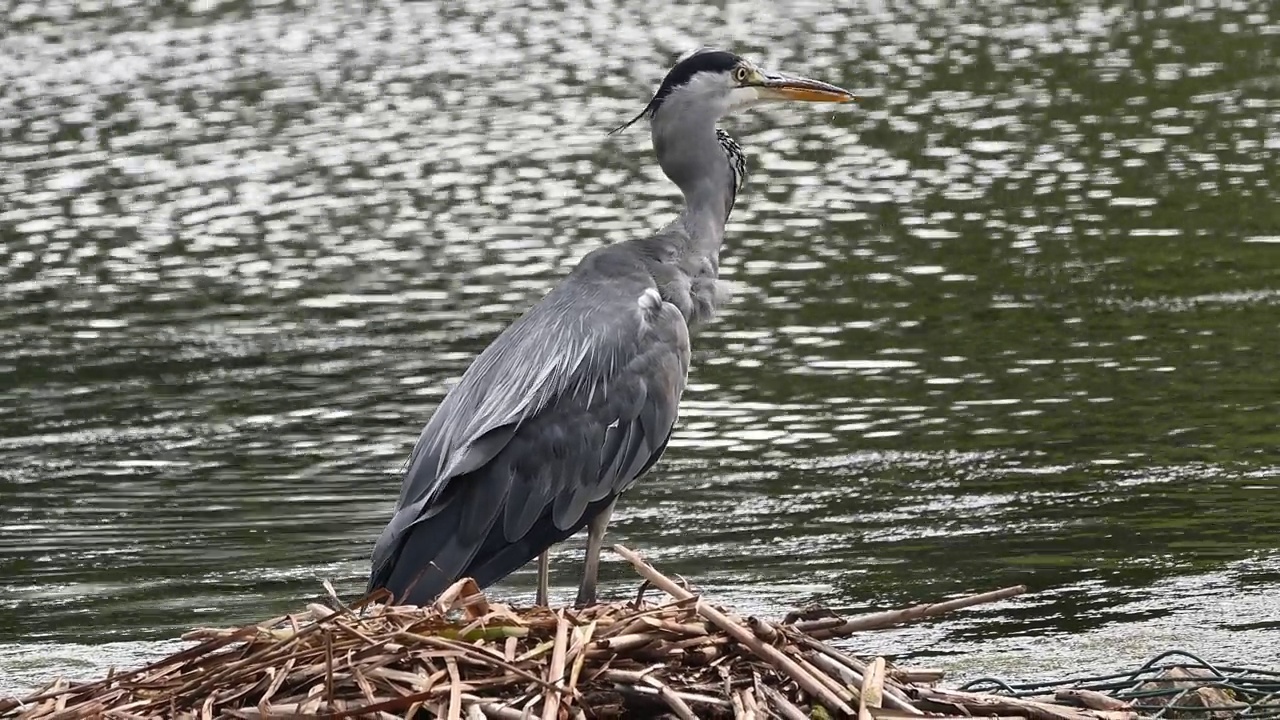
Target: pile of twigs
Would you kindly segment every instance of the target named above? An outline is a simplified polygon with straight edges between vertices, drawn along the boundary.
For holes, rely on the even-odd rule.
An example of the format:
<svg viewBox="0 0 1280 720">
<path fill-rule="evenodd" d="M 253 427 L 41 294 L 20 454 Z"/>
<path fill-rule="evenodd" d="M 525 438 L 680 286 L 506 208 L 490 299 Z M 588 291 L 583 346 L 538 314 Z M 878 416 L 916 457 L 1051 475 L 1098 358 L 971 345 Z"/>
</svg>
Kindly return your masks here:
<svg viewBox="0 0 1280 720">
<path fill-rule="evenodd" d="M 43 718 L 276 717 L 325 715 L 331 717 L 566 718 L 659 717 L 700 718 L 787 718 L 857 717 L 861 720 L 902 720 L 910 716 L 1017 716 L 1042 720 L 1124 720 L 1137 714 L 1113 703 L 1091 710 L 1089 697 L 1071 699 L 1082 707 L 1031 699 L 946 690 L 932 686 L 942 672 L 893 668 L 880 657 L 866 662 L 831 647 L 824 640 L 1018 595 L 1026 590 L 1021 586 L 947 602 L 856 618 L 787 619 L 780 623 L 735 615 L 706 603 L 623 547 L 614 546 L 646 580 L 634 602 L 597 605 L 579 610 L 539 608 L 520 612 L 488 601 L 468 579 L 454 585 L 430 608 L 376 604 L 374 595 L 352 606 L 310 605 L 308 612 L 234 630 L 199 630 L 184 636 L 198 645 L 139 669 L 80 685 L 59 681 L 28 698 L 0 700 L 0 717 Z M 646 601 L 644 591 L 651 585 L 671 596 L 659 604 Z"/>
</svg>

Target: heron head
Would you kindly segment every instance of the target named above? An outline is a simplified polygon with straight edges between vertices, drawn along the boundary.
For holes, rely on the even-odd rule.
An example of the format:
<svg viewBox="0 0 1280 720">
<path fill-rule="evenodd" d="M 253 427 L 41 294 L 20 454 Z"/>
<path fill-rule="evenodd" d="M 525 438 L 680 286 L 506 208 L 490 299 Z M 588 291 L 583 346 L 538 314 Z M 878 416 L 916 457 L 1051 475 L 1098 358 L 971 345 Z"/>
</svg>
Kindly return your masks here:
<svg viewBox="0 0 1280 720">
<path fill-rule="evenodd" d="M 651 120 L 675 113 L 691 116 L 711 116 L 714 121 L 735 110 L 768 101 L 828 102 L 842 103 L 857 99 L 847 90 L 813 79 L 762 69 L 749 60 L 730 52 L 708 48 L 699 48 L 682 56 L 668 73 L 650 102 L 635 118 L 613 131 L 619 132 L 645 116 Z"/>
</svg>

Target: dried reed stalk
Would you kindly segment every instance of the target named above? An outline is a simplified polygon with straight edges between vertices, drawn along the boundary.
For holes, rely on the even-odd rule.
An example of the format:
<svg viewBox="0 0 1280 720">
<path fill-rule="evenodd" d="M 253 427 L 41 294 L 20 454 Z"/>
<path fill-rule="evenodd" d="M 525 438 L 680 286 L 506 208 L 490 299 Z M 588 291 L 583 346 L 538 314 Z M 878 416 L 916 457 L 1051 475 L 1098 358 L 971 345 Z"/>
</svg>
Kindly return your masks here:
<svg viewBox="0 0 1280 720">
<path fill-rule="evenodd" d="M 328 605 L 312 603 L 303 611 L 237 629 L 197 629 L 183 636 L 195 645 L 154 663 L 91 682 L 73 683 L 60 679 L 27 697 L 0 699 L 0 718 L 240 718 L 324 716 L 336 718 L 429 716 L 461 720 L 552 720 L 664 715 L 680 718 L 781 718 L 788 720 L 823 716 L 865 720 L 920 718 L 925 708 L 950 714 L 1005 715 L 1036 720 L 1127 720 L 1132 715 L 1091 696 L 1064 695 L 1064 704 L 944 691 L 912 683 L 937 681 L 941 672 L 892 668 L 879 657 L 869 664 L 820 641 L 868 626 L 869 619 L 906 621 L 1010 596 L 1013 589 L 860 618 L 780 623 L 749 617 L 744 619 L 707 603 L 624 547 L 615 547 L 645 581 L 635 601 L 608 603 L 578 609 L 514 608 L 491 601 L 469 578 L 452 585 L 430 607 L 387 605 L 388 593 L 375 593 L 348 605 L 326 584 Z M 652 586 L 675 601 L 648 602 L 643 591 Z"/>
<path fill-rule="evenodd" d="M 769 645 L 762 643 L 750 630 L 734 622 L 721 612 L 698 601 L 696 607 L 698 612 L 752 651 L 790 677 L 830 709 L 851 715 L 853 710 L 818 679 L 799 665 L 796 661 Z M 691 599 L 693 595 L 660 573 L 634 552 L 620 545 L 615 545 L 614 550 L 628 560 L 645 579 L 677 599 Z"/>
<path fill-rule="evenodd" d="M 943 602 L 923 604 L 894 610 L 870 614 L 845 620 L 836 618 L 797 622 L 795 627 L 816 639 L 827 639 L 846 636 L 856 632 L 884 628 L 903 623 L 936 616 L 981 604 L 996 602 L 1023 594 L 1028 590 L 1024 585 L 1017 585 L 990 592 L 966 596 Z"/>
</svg>

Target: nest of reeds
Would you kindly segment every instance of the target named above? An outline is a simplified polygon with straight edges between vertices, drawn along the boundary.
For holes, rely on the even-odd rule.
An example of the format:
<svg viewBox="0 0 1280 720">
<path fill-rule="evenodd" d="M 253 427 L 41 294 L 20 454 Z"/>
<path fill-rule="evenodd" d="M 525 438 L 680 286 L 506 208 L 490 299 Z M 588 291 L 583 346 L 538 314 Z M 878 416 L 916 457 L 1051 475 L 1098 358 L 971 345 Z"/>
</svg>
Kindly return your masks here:
<svg viewBox="0 0 1280 720">
<path fill-rule="evenodd" d="M 1137 715 L 1114 701 L 1092 708 L 934 688 L 941 672 L 896 668 L 882 658 L 859 659 L 828 645 L 826 640 L 1021 594 L 1021 586 L 934 604 L 854 618 L 788 616 L 782 623 L 737 615 L 707 603 L 624 547 L 614 546 L 645 579 L 635 600 L 575 609 L 517 609 L 489 601 L 469 579 L 456 583 L 429 608 L 379 604 L 375 594 L 353 605 L 310 605 L 308 611 L 237 629 L 200 629 L 183 636 L 199 644 L 144 667 L 76 685 L 62 680 L 29 697 L 0 700 L 0 717 L 38 718 L 403 717 L 538 719 L 665 717 L 691 718 L 846 718 L 900 720 L 909 717 L 1017 716 L 1045 720 L 1126 720 Z M 651 602 L 645 592 L 650 586 L 670 596 Z"/>
</svg>

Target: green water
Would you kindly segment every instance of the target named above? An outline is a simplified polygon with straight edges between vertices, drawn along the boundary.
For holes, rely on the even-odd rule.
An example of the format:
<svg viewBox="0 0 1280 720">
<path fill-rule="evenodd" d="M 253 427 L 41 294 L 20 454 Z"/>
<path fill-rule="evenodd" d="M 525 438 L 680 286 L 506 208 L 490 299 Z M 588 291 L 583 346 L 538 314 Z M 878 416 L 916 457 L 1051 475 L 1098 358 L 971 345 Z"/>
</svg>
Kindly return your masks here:
<svg viewBox="0 0 1280 720">
<path fill-rule="evenodd" d="M 21 691 L 63 672 L 84 676 L 156 657 L 190 626 L 249 622 L 301 607 L 328 577 L 349 598 L 362 589 L 368 553 L 396 498 L 402 462 L 435 404 L 480 349 L 592 248 L 659 227 L 678 198 L 652 161 L 646 132 L 605 135 L 641 108 L 676 53 L 703 43 L 728 46 L 764 64 L 853 87 L 864 99 L 856 108 L 769 106 L 725 122 L 750 156 L 750 183 L 733 216 L 722 268 L 737 294 L 698 340 L 680 425 L 661 465 L 619 505 L 611 535 L 740 610 L 777 615 L 811 601 L 854 613 L 1026 582 L 1029 596 L 922 625 L 858 636 L 851 646 L 954 671 L 1019 679 L 1131 665 L 1173 646 L 1225 661 L 1274 665 L 1280 636 L 1280 226 L 1276 162 L 1280 147 L 1280 10 L 1268 3 L 1168 4 L 994 2 L 955 11 L 926 3 L 555 3 L 198 3 L 103 10 L 64 1 L 18 3 L 0 23 L 0 691 Z M 552 571 L 558 601 L 572 600 L 581 539 L 557 550 Z M 639 581 L 617 557 L 605 558 L 605 593 L 629 594 Z M 534 580 L 526 569 L 494 591 L 526 602 Z"/>
</svg>

